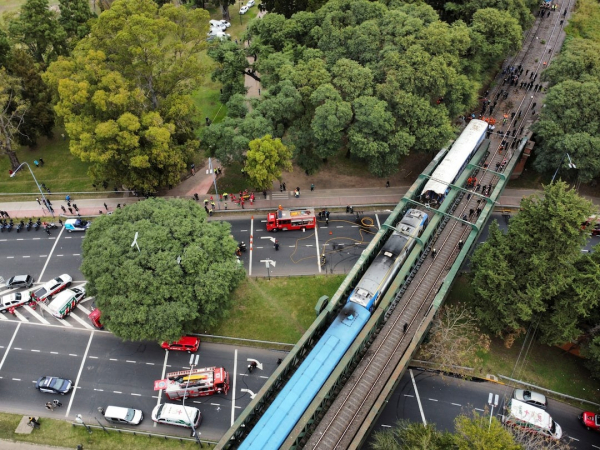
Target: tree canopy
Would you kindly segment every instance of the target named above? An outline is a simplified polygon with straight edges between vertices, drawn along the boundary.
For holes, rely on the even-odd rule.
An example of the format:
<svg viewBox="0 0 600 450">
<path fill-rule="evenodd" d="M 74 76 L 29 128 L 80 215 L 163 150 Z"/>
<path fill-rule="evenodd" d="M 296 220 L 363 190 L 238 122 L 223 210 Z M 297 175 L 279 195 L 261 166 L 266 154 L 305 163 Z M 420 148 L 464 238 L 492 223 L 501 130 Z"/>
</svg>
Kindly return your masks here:
<svg viewBox="0 0 600 450">
<path fill-rule="evenodd" d="M 70 138 L 70 149 L 73 154 L 92 163 L 90 173 L 95 181 L 112 180 L 129 188 L 153 192 L 159 187 L 177 183 L 197 145 L 195 134 L 195 110 L 190 95 L 205 72 L 205 68 L 198 57 L 204 47 L 209 15 L 204 9 L 189 10 L 185 7 L 166 4 L 160 8 L 152 0 L 118 0 L 94 22 L 90 34 L 80 41 L 69 58 L 62 58 L 51 65 L 45 75 L 45 79 L 57 95 L 56 113 L 63 119 Z"/>
<path fill-rule="evenodd" d="M 578 325 L 581 319 L 587 316 L 598 303 L 597 289 L 600 278 L 599 266 L 590 264 L 580 250 L 588 237 L 581 226 L 593 210 L 591 203 L 579 196 L 562 181 L 544 187 L 544 196 L 535 195 L 522 200 L 520 213 L 512 218 L 507 233 L 502 233 L 495 222 L 490 226 L 489 240 L 475 251 L 472 260 L 476 313 L 482 324 L 495 333 L 507 337 L 518 335 L 533 321 L 539 325 L 542 341 L 553 344 L 577 338 L 581 332 Z"/>
<path fill-rule="evenodd" d="M 249 177 L 251 184 L 259 189 L 265 189 L 270 188 L 274 180 L 281 179 L 282 170 L 292 171 L 292 166 L 290 162 L 292 150 L 287 148 L 279 139 L 273 139 L 270 135 L 266 135 L 262 138 L 254 140 L 249 143 L 249 149 L 246 156 L 246 160 L 245 171 Z"/>
<path fill-rule="evenodd" d="M 223 84 L 222 101 L 227 102 L 237 94 L 244 93 L 244 74 L 261 80 L 262 97 L 252 101 L 252 113 L 242 117 L 236 112 L 216 128 L 207 130 L 203 137 L 203 144 L 210 152 L 227 161 L 239 159 L 245 150 L 241 146 L 267 133 L 294 144 L 296 160 L 309 172 L 316 170 L 324 160 L 343 149 L 349 157 L 364 161 L 372 173 L 383 176 L 396 171 L 401 157 L 412 151 L 437 152 L 454 133 L 450 120 L 474 103 L 482 74 L 521 46 L 521 29 L 518 21 L 507 12 L 490 8 L 475 12 L 470 26 L 459 20 L 450 25 L 440 21 L 435 10 L 423 3 L 371 2 L 364 0 L 331 0 L 314 12 L 300 11 L 288 18 L 274 12 L 250 23 L 247 33 L 251 43 L 247 49 L 226 42 L 208 52 L 218 65 L 212 76 Z M 261 126 L 243 127 L 247 121 L 260 122 Z M 301 4 L 296 2 L 287 6 L 293 9 Z M 497 22 L 497 27 L 489 27 L 489 21 Z"/>
<path fill-rule="evenodd" d="M 81 270 L 88 282 L 86 286 L 89 295 L 96 296 L 96 304 L 102 313 L 102 321 L 115 335 L 127 340 L 176 340 L 186 333 L 204 330 L 222 319 L 231 305 L 230 291 L 244 278 L 244 271 L 233 255 L 237 244 L 231 237 L 229 223 L 222 221 L 206 222 L 206 212 L 193 201 L 179 200 L 149 199 L 128 206 L 113 213 L 95 219 L 83 242 L 83 261 Z M 139 249 L 131 244 L 136 236 Z"/>
</svg>

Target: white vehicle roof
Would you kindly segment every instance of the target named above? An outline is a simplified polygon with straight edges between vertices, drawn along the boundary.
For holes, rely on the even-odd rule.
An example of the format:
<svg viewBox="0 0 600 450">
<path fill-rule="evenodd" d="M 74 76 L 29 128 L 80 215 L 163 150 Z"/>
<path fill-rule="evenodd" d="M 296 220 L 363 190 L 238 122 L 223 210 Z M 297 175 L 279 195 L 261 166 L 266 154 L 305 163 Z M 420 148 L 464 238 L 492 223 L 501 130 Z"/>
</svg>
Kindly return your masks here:
<svg viewBox="0 0 600 450">
<path fill-rule="evenodd" d="M 468 157 L 482 140 L 484 139 L 488 124 L 482 120 L 473 119 L 470 122 L 454 143 L 442 161 L 433 173 L 430 180 L 428 181 L 423 189 L 422 194 L 432 192 L 438 195 L 443 195 L 448 188 L 448 186 L 456 177 Z"/>
<path fill-rule="evenodd" d="M 544 410 L 512 398 L 510 405 L 510 417 L 514 417 L 516 419 L 530 424 L 541 429 L 551 431 L 553 430 L 553 418 Z M 562 435 L 562 430 L 558 424 L 554 423 L 556 429 L 554 435 L 555 439 L 560 439 Z"/>
</svg>

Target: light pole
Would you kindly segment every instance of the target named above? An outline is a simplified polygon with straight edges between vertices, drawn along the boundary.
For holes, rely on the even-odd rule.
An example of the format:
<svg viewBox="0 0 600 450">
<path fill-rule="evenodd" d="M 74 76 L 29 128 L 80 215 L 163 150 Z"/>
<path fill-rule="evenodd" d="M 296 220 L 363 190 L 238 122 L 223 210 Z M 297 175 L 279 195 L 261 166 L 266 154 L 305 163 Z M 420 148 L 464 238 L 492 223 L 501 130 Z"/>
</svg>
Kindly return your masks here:
<svg viewBox="0 0 600 450">
<path fill-rule="evenodd" d="M 492 420 L 494 407 L 498 407 L 499 401 L 499 396 L 500 395 L 496 394 L 494 399 L 494 393 L 489 393 L 488 400 L 488 404 L 491 408 L 490 418 L 489 427 L 488 429 L 491 429 L 491 422 Z"/>
<path fill-rule="evenodd" d="M 552 185 L 556 177 L 561 166 L 563 165 L 565 158 L 568 158 L 569 162 L 568 166 L 572 169 L 576 169 L 576 166 L 572 161 L 568 153 L 565 153 L 551 180 L 551 183 Z"/>
<path fill-rule="evenodd" d="M 213 177 L 213 182 L 217 199 L 217 204 L 220 211 L 220 204 L 219 197 L 216 180 L 216 175 L 212 165 L 212 161 L 210 157 L 209 158 L 209 167 L 207 171 L 207 175 L 212 173 Z"/>
<path fill-rule="evenodd" d="M 136 246 L 138 250 L 138 252 L 142 252 L 141 251 L 138 244 L 137 245 L 138 232 L 136 232 L 134 238 L 133 243 L 132 241 L 131 247 Z"/>
<path fill-rule="evenodd" d="M 17 168 L 10 176 L 11 178 L 15 176 L 24 164 L 25 165 L 27 166 L 42 197 L 44 204 L 48 209 L 49 212 L 51 212 L 53 218 L 54 216 L 54 212 L 50 205 L 49 204 L 35 176 L 28 163 L 26 162 L 22 162 Z"/>
<path fill-rule="evenodd" d="M 189 423 L 192 430 L 192 434 L 195 438 L 198 444 L 202 447 L 202 445 L 200 441 L 196 430 L 190 418 L 185 405 L 185 401 L 187 397 L 187 394 L 193 368 L 198 365 L 199 355 L 193 355 L 193 353 L 190 357 L 190 375 L 188 378 L 185 389 L 184 394 L 182 401 L 182 405 L 187 417 Z"/>
<path fill-rule="evenodd" d="M 87 430 L 89 434 L 92 434 L 92 431 L 90 427 L 84 423 L 83 419 L 82 418 L 81 414 L 77 414 L 77 415 L 75 418 L 76 421 L 84 426 Z"/>
</svg>

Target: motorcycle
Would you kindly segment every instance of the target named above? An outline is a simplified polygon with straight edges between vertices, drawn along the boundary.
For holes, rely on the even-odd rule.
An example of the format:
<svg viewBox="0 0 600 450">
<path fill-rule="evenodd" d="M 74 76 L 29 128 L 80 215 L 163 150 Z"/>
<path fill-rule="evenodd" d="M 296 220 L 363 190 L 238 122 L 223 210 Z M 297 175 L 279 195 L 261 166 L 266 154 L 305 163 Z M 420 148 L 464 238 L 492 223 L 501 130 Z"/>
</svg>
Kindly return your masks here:
<svg viewBox="0 0 600 450">
<path fill-rule="evenodd" d="M 41 225 L 41 222 L 39 218 L 38 219 L 33 225 L 34 230 L 37 231 L 38 231 Z"/>
<path fill-rule="evenodd" d="M 19 221 L 21 222 L 16 226 L 16 229 L 17 233 L 21 233 L 20 232 L 24 226 L 24 225 L 23 221 Z"/>
<path fill-rule="evenodd" d="M 44 222 L 43 225 L 45 229 L 55 229 L 59 227 L 55 224 L 56 223 L 50 222 L 50 223 Z"/>
<path fill-rule="evenodd" d="M 31 219 L 29 219 L 28 223 L 26 225 L 26 230 L 29 232 L 31 230 L 33 223 Z"/>
<path fill-rule="evenodd" d="M 243 241 L 242 240 L 239 244 L 238 248 L 239 248 L 241 252 L 246 252 L 247 248 L 245 242 Z"/>
<path fill-rule="evenodd" d="M 4 232 L 5 230 L 6 220 L 2 221 L 0 221 L 0 232 Z"/>
<path fill-rule="evenodd" d="M 12 218 L 9 223 L 6 226 L 7 231 L 11 232 L 14 225 Z"/>
</svg>

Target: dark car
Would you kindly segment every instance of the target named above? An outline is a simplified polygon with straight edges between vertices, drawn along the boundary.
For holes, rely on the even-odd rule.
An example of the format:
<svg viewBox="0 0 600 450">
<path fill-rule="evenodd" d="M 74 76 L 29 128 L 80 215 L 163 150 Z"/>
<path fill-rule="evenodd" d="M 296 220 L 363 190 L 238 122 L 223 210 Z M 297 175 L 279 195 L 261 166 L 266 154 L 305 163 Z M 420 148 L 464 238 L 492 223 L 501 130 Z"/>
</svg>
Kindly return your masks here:
<svg viewBox="0 0 600 450">
<path fill-rule="evenodd" d="M 10 278 L 6 283 L 6 287 L 11 288 L 29 288 L 34 282 L 33 278 L 29 275 L 18 275 Z"/>
<path fill-rule="evenodd" d="M 41 392 L 64 395 L 68 393 L 71 389 L 73 385 L 72 380 L 64 379 L 57 377 L 44 376 L 39 378 L 37 382 L 35 387 Z"/>
</svg>

